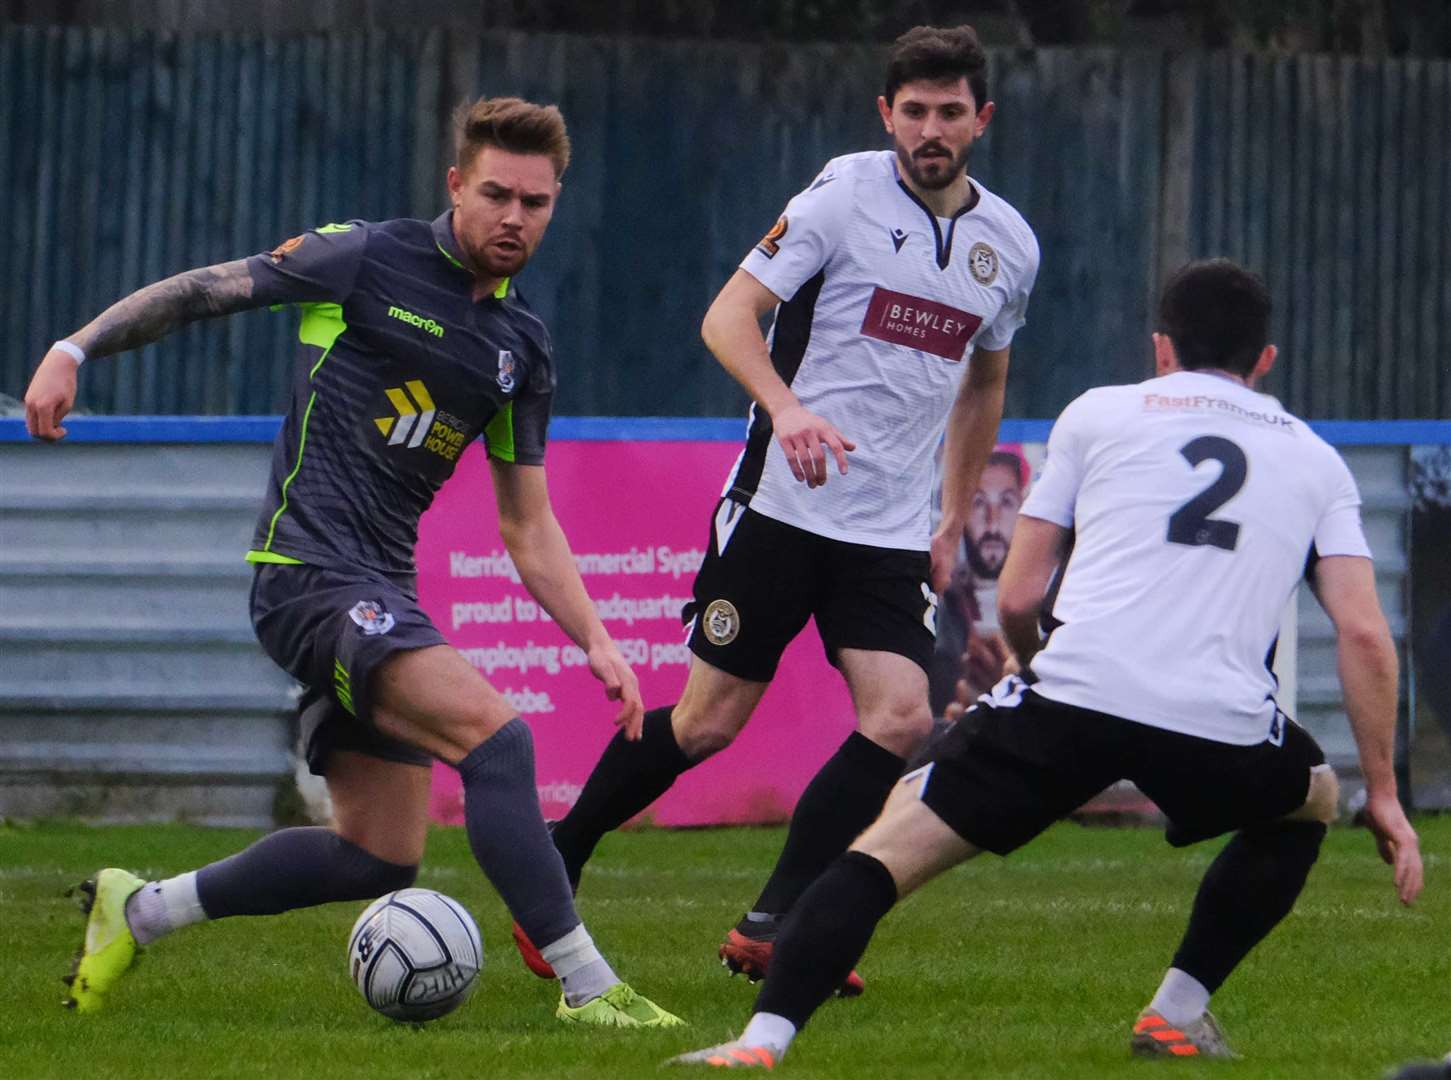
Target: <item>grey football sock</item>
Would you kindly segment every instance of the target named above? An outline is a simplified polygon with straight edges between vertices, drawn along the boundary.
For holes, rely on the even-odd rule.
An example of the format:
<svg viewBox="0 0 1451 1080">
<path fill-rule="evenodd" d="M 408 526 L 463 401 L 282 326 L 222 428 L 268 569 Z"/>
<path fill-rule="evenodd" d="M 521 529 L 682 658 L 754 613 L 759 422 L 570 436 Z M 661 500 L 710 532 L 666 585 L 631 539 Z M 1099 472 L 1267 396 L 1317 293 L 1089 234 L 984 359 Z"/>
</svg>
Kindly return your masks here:
<svg viewBox="0 0 1451 1080">
<path fill-rule="evenodd" d="M 239 915 L 266 915 L 337 901 L 371 899 L 411 885 L 416 878 L 417 866 L 395 864 L 381 859 L 324 827 L 287 828 L 264 837 L 243 851 L 196 871 L 195 890 L 207 918 L 214 919 Z"/>
<path fill-rule="evenodd" d="M 465 825 L 475 859 L 531 941 L 541 945 L 556 943 L 581 925 L 561 857 L 550 838 L 538 802 L 532 735 L 527 725 L 517 716 L 476 747 L 456 767 L 463 781 Z"/>
</svg>

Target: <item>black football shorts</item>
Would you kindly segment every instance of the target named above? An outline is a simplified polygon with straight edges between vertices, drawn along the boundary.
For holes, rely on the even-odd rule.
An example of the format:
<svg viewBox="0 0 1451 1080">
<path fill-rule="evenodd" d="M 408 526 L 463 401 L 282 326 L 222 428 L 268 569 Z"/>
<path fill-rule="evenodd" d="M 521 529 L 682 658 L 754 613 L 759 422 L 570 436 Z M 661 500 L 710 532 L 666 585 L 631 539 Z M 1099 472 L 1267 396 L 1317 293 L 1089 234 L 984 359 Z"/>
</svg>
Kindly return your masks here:
<svg viewBox="0 0 1451 1080">
<path fill-rule="evenodd" d="M 373 671 L 393 653 L 448 643 L 407 589 L 385 578 L 306 565 L 261 564 L 256 569 L 251 595 L 251 614 L 257 637 L 270 657 L 304 686 L 300 723 L 306 759 L 313 774 L 325 775 L 328 756 L 333 750 L 348 750 L 391 761 L 422 766 L 432 761 L 424 751 L 381 734 L 371 723 L 369 688 Z"/>
<path fill-rule="evenodd" d="M 706 557 L 695 579 L 693 598 L 684 611 L 692 652 L 710 664 L 742 679 L 767 683 L 773 678 L 782 652 L 814 615 L 829 661 L 836 665 L 839 650 L 848 648 L 889 652 L 906 656 L 927 671 L 935 640 L 936 597 L 930 590 L 930 557 L 927 552 L 877 547 L 834 540 L 769 518 L 727 497 L 718 504 Z"/>
<path fill-rule="evenodd" d="M 1128 778 L 1156 804 L 1169 820 L 1165 838 L 1175 846 L 1184 846 L 1250 825 L 1274 821 L 1298 809 L 1307 799 L 1311 769 L 1326 762 L 1320 747 L 1305 730 L 1281 714 L 1283 739 L 1240 746 L 1184 734 L 1045 699 L 1014 677 L 995 687 L 991 704 L 979 701 L 936 746 L 919 793 L 924 803 L 971 845 L 1002 855 L 1016 849 L 1117 781 Z"/>
</svg>

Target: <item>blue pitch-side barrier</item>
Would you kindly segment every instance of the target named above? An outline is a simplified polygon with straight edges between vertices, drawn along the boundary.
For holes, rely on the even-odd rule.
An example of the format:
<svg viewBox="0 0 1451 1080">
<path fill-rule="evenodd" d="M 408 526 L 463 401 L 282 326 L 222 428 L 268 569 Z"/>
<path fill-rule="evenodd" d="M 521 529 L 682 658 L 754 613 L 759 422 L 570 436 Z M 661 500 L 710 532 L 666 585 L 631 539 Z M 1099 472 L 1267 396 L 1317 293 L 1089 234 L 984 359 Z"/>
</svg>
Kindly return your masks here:
<svg viewBox="0 0 1451 1080">
<path fill-rule="evenodd" d="M 67 419 L 68 442 L 105 443 L 265 443 L 273 440 L 280 426 L 280 416 L 92 416 Z M 552 439 L 595 441 L 745 441 L 745 418 L 601 417 L 560 417 L 553 418 L 549 434 Z M 1312 422 L 1310 426 L 1331 444 L 1339 446 L 1382 445 L 1451 445 L 1451 420 L 1331 421 Z M 1046 440 L 1053 421 L 1026 419 L 1003 419 L 998 436 L 1001 442 L 1040 442 Z M 23 417 L 4 417 L 0 419 L 0 443 L 28 442 Z"/>
</svg>

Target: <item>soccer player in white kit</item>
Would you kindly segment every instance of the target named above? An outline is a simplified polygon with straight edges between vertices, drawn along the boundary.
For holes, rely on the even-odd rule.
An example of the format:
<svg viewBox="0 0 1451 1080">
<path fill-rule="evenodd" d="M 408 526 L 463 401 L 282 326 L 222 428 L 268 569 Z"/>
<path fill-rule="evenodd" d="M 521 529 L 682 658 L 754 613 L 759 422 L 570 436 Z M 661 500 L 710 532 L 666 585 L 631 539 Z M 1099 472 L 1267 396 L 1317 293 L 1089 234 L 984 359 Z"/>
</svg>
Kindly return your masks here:
<svg viewBox="0 0 1451 1080">
<path fill-rule="evenodd" d="M 1345 702 L 1367 788 L 1365 815 L 1404 904 L 1413 902 L 1423 883 L 1417 837 L 1398 803 L 1392 760 L 1397 687 L 1397 655 L 1378 602 L 1354 481 L 1337 453 L 1274 400 L 1252 389 L 1276 359 L 1268 339 L 1269 297 L 1260 278 L 1223 259 L 1187 265 L 1165 287 L 1154 344 L 1158 377 L 1140 384 L 1092 389 L 1069 405 L 1052 429 L 1044 471 L 1023 505 L 999 585 L 999 617 L 1022 671 L 999 682 L 936 747 L 929 763 L 901 779 L 880 818 L 804 893 L 780 932 L 769 978 L 741 1039 L 676 1060 L 725 1067 L 771 1067 L 865 949 L 878 922 L 899 898 L 982 849 L 1006 856 L 1113 782 L 1128 777 L 1153 799 L 1168 818 L 1167 840 L 1176 847 L 1234 832 L 1203 878 L 1185 936 L 1157 993 L 1134 1024 L 1129 1043 L 1135 1054 L 1232 1057 L 1207 1004 L 1227 976 L 1291 909 L 1311 869 L 1337 802 L 1336 781 L 1314 739 L 1278 708 L 1270 665 L 1280 614 L 1300 579 L 1306 576 L 1335 626 Z M 1061 566 L 1061 580 L 1050 605 L 1044 598 Z"/>
<path fill-rule="evenodd" d="M 966 173 L 969 152 L 994 113 L 986 91 L 986 57 L 972 29 L 918 27 L 893 44 L 878 110 L 896 148 L 831 159 L 742 263 L 711 306 L 702 329 L 705 343 L 754 398 L 746 446 L 727 480 L 687 616 L 694 659 L 679 703 L 647 712 L 640 740 L 614 739 L 554 837 L 574 881 L 602 835 L 646 808 L 686 769 L 728 745 L 747 722 L 773 677 L 782 651 L 814 615 L 828 655 L 849 684 L 859 726 L 822 768 L 798 801 L 783 854 L 760 897 L 721 947 L 722 961 L 753 978 L 764 976 L 778 921 L 807 886 L 872 821 L 931 727 L 926 671 L 933 651 L 936 592 L 946 582 L 977 478 L 995 443 L 1013 334 L 1021 325 L 1038 264 L 1037 239 L 1017 211 Z M 930 528 L 934 452 L 945 432 L 945 495 L 940 526 Z M 526 941 L 519 940 L 526 962 L 542 975 Z M 775 310 L 770 336 L 761 333 L 760 320 Z M 860 992 L 854 975 L 843 992 Z"/>
</svg>

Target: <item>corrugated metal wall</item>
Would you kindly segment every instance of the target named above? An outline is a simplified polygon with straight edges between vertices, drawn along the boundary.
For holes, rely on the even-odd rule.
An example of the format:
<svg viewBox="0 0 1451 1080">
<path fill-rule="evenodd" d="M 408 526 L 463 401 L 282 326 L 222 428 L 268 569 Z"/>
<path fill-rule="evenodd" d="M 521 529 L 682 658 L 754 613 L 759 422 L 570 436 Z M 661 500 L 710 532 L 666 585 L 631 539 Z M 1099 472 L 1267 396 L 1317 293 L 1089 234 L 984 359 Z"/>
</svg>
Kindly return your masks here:
<svg viewBox="0 0 1451 1080">
<path fill-rule="evenodd" d="M 738 413 L 744 398 L 698 344 L 699 317 L 738 259 L 829 156 L 882 144 L 871 97 L 881 77 L 877 50 L 835 46 L 769 48 L 513 34 L 400 33 L 278 39 L 12 28 L 0 31 L 0 333 L 0 391 L 19 396 L 41 349 L 127 291 L 171 272 L 260 250 L 308 226 L 345 217 L 431 216 L 441 205 L 448 108 L 468 94 L 511 92 L 560 103 L 571 123 L 576 152 L 555 224 L 522 285 L 552 323 L 562 359 L 560 411 L 573 414 L 718 415 Z M 1010 415 L 1049 417 L 1090 384 L 1136 378 L 1145 370 L 1152 297 L 1161 274 L 1187 256 L 1226 253 L 1264 270 L 1279 301 L 1275 327 L 1287 360 L 1271 385 L 1294 411 L 1316 418 L 1451 417 L 1451 255 L 1451 64 L 1104 51 L 1004 50 L 993 53 L 992 93 L 1000 108 L 972 171 L 1020 207 L 1040 234 L 1044 265 L 1010 385 Z M 188 330 L 127 360 L 86 370 L 81 404 L 100 412 L 271 413 L 284 405 L 292 316 L 256 313 Z"/>
<path fill-rule="evenodd" d="M 193 445 L 0 443 L 0 794 L 0 817 L 70 816 L 109 821 L 182 819 L 216 825 L 266 825 L 291 766 L 292 681 L 265 656 L 254 638 L 246 606 L 252 570 L 240 557 L 248 546 L 271 454 L 266 445 Z"/>
</svg>

